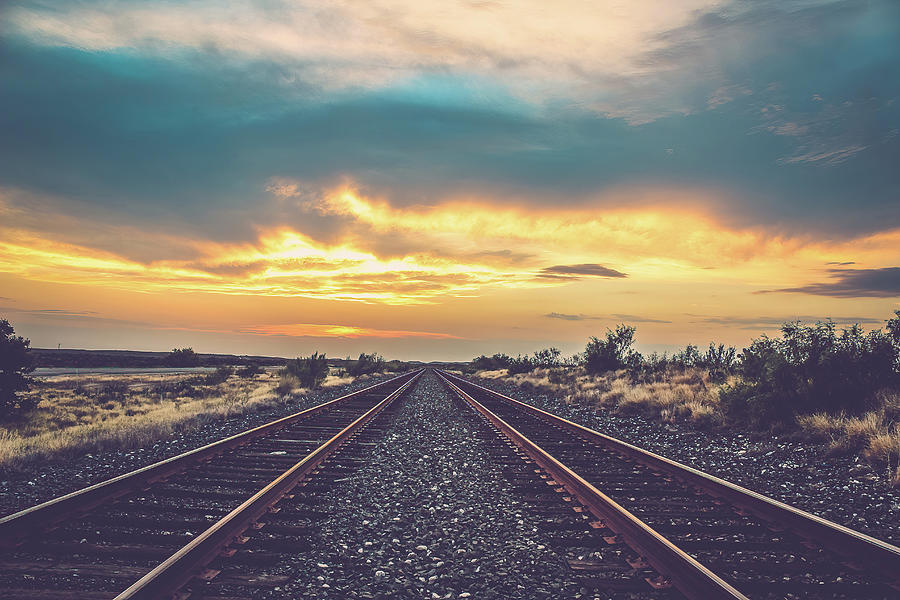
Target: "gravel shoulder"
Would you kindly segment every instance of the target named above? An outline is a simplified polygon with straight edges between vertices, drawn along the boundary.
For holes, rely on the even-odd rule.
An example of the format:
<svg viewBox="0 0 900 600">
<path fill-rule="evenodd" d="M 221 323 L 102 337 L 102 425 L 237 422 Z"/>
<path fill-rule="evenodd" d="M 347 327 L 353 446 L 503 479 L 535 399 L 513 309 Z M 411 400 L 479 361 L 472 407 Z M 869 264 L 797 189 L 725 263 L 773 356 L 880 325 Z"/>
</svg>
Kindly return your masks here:
<svg viewBox="0 0 900 600">
<path fill-rule="evenodd" d="M 73 460 L 48 462 L 21 470 L 0 470 L 0 515 L 6 515 L 85 487 L 154 463 L 266 423 L 273 420 L 325 402 L 392 377 L 392 375 L 356 381 L 348 385 L 320 390 L 296 397 L 277 407 L 257 412 L 248 412 L 237 417 L 211 422 L 188 429 L 181 429 L 149 446 L 127 450 L 111 448 L 105 451 L 84 455 Z"/>
<path fill-rule="evenodd" d="M 900 489 L 890 487 L 886 475 L 875 471 L 861 460 L 853 457 L 824 457 L 821 446 L 776 437 L 760 440 L 740 432 L 700 430 L 683 423 L 659 423 L 637 416 L 616 415 L 590 407 L 568 406 L 560 398 L 498 381 L 473 378 L 481 385 L 575 422 L 753 490 L 835 522 L 900 546 Z"/>
</svg>

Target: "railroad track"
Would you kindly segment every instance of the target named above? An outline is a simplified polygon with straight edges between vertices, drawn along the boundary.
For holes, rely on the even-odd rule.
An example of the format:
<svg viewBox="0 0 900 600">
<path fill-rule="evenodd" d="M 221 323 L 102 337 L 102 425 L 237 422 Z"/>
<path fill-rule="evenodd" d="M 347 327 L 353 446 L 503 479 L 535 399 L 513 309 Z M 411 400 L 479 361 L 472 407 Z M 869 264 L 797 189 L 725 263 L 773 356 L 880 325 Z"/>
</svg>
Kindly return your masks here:
<svg viewBox="0 0 900 600">
<path fill-rule="evenodd" d="M 570 566 L 583 574 L 587 583 L 602 589 L 617 589 L 634 584 L 634 574 L 646 575 L 647 589 L 666 590 L 694 599 L 733 598 L 770 598 L 887 599 L 900 597 L 900 548 L 836 524 L 566 420 L 450 374 L 438 372 L 446 386 L 485 419 L 527 461 L 512 473 L 528 486 L 535 472 L 570 504 L 576 515 L 563 524 L 576 544 L 587 549 L 586 560 L 570 560 Z M 615 557 L 624 557 L 632 568 L 629 576 L 604 556 L 603 548 L 618 548 Z M 539 488 L 530 495 L 539 504 L 548 495 Z"/>
<path fill-rule="evenodd" d="M 323 463 L 356 438 L 423 373 L 417 370 L 223 440 L 19 512 L 0 519 L 0 597 L 10 600 L 114 599 L 169 598 L 186 584 L 213 578 L 218 571 L 206 569 L 210 563 L 232 555 L 252 536 L 246 534 L 273 520 L 280 501 L 324 467 Z M 271 523 L 266 533 L 290 535 L 291 527 Z"/>
</svg>

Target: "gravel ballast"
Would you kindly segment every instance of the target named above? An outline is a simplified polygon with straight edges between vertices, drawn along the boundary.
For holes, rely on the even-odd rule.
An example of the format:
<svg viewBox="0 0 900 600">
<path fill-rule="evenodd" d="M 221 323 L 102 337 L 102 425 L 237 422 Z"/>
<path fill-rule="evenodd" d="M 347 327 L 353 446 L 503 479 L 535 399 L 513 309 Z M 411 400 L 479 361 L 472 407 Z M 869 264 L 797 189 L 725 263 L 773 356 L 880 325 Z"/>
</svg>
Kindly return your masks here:
<svg viewBox="0 0 900 600">
<path fill-rule="evenodd" d="M 292 397 L 282 404 L 257 412 L 249 412 L 230 418 L 178 429 L 170 436 L 146 447 L 127 449 L 111 449 L 92 453 L 70 460 L 39 463 L 21 470 L 0 470 L 0 515 L 6 515 L 65 494 L 177 455 L 322 403 L 393 377 L 391 375 L 359 380 L 347 385 L 323 389 Z"/>
<path fill-rule="evenodd" d="M 459 408 L 434 374 L 427 372 L 404 400 L 384 438 L 372 449 L 369 462 L 324 493 L 320 505 L 332 507 L 316 527 L 318 533 L 316 542 L 265 571 L 291 575 L 292 582 L 273 590 L 256 590 L 258 597 L 301 598 L 468 598 L 489 599 L 594 598 L 575 581 L 563 558 L 549 549 L 530 507 L 512 490 L 500 469 L 493 462 L 475 428 L 486 427 L 473 412 Z"/>
<path fill-rule="evenodd" d="M 748 434 L 722 430 L 704 431 L 685 423 L 664 423 L 637 416 L 625 416 L 592 407 L 566 405 L 561 398 L 533 389 L 528 390 L 509 383 L 469 377 L 481 385 L 598 431 L 685 464 L 877 538 L 900 546 L 900 490 L 890 487 L 884 474 L 879 474 L 860 459 L 853 457 L 824 457 L 821 446 L 777 437 L 760 440 Z"/>
</svg>

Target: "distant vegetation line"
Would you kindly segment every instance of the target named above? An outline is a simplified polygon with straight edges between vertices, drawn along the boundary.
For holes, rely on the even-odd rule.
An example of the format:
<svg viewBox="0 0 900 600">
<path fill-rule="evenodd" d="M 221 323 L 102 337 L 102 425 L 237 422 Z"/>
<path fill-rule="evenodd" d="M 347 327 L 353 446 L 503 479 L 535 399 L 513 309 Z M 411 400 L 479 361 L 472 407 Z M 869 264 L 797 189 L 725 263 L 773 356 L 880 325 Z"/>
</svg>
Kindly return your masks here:
<svg viewBox="0 0 900 600">
<path fill-rule="evenodd" d="M 900 310 L 882 328 L 866 331 L 858 324 L 839 330 L 830 319 L 806 326 L 797 321 L 783 324 L 780 337 L 760 336 L 739 352 L 734 347 L 713 343 L 703 350 L 692 344 L 671 355 L 653 353 L 645 357 L 633 349 L 636 329 L 623 323 L 607 331 L 604 338 L 591 337 L 582 353 L 564 359 L 558 349 L 550 348 L 514 357 L 502 353 L 476 357 L 466 369 L 470 373 L 509 379 L 518 384 L 537 387 L 563 397 L 565 401 L 670 421 L 684 420 L 706 427 L 729 427 L 759 433 L 779 432 L 824 442 L 832 454 L 858 453 L 878 468 L 883 467 L 893 483 L 900 485 Z"/>
</svg>

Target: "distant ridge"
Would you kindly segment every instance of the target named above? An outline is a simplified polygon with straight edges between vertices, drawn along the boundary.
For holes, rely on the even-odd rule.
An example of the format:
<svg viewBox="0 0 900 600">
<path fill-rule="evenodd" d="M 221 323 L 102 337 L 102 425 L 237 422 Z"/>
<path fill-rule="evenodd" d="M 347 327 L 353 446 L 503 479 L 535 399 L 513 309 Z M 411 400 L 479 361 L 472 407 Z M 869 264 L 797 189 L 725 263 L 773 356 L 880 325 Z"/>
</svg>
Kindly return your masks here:
<svg viewBox="0 0 900 600">
<path fill-rule="evenodd" d="M 169 352 L 121 350 L 50 349 L 46 348 L 32 348 L 36 368 L 47 368 L 73 367 L 82 368 L 105 368 L 109 367 L 130 368 L 162 367 L 169 366 L 166 362 Z M 289 358 L 251 355 L 197 353 L 202 367 L 232 366 L 254 364 L 261 366 L 281 366 L 288 362 Z M 330 358 L 326 359 L 329 365 L 343 368 L 349 361 L 345 358 Z M 449 366 L 459 365 L 463 363 L 437 362 L 428 363 L 437 366 Z M 410 365 L 422 365 L 421 361 L 402 361 Z"/>
<path fill-rule="evenodd" d="M 110 367 L 156 367 L 167 366 L 165 360 L 170 352 L 159 352 L 120 350 L 47 349 L 43 348 L 33 348 L 32 352 L 35 357 L 35 367 L 77 367 L 81 368 Z M 261 366 L 284 365 L 288 359 L 281 357 L 251 356 L 243 356 L 227 354 L 211 354 L 197 353 L 201 366 L 211 367 L 233 365 L 257 364 Z"/>
</svg>

